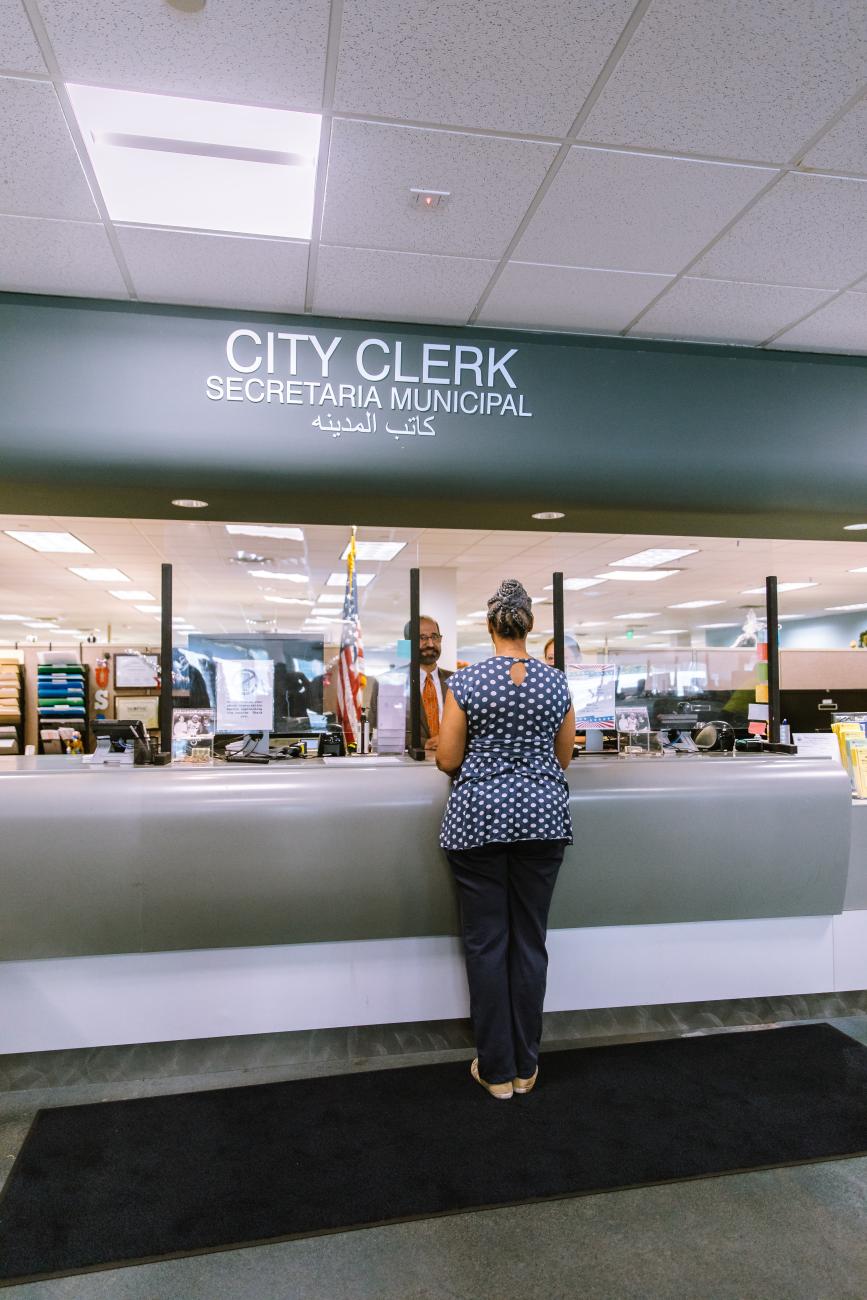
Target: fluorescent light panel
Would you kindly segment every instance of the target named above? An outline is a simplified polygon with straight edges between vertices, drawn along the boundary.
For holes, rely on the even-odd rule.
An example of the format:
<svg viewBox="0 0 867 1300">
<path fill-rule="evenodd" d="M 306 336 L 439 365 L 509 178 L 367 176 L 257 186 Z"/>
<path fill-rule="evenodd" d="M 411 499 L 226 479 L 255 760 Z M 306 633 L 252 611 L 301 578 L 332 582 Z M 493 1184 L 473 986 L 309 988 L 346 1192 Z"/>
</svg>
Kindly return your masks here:
<svg viewBox="0 0 867 1300">
<path fill-rule="evenodd" d="M 857 611 L 867 609 L 867 602 L 850 604 L 838 605 L 829 607 L 825 607 L 826 611 L 831 612 L 836 612 Z"/>
<path fill-rule="evenodd" d="M 313 605 L 313 599 L 294 597 L 287 597 L 271 595 L 265 595 L 263 599 L 268 602 L 292 605 Z"/>
<path fill-rule="evenodd" d="M 572 591 L 579 590 L 598 585 L 607 580 L 610 575 L 603 575 L 605 576 L 592 578 L 566 578 L 563 582 L 563 589 Z M 549 584 L 543 589 L 547 591 L 553 590 L 553 584 Z"/>
<path fill-rule="evenodd" d="M 0 621 L 17 622 L 26 622 L 28 617 L 27 615 L 11 614 L 0 614 Z"/>
<path fill-rule="evenodd" d="M 602 581 L 617 580 L 633 582 L 650 582 L 660 580 L 669 576 L 673 576 L 683 571 L 678 569 L 632 570 L 623 569 L 607 574 L 596 576 Z"/>
<path fill-rule="evenodd" d="M 342 604 L 344 600 L 344 595 L 334 593 L 322 592 L 317 599 L 317 603 L 322 604 Z"/>
<path fill-rule="evenodd" d="M 161 606 L 158 604 L 136 604 L 134 607 L 144 613 L 161 614 Z"/>
<path fill-rule="evenodd" d="M 91 566 L 74 567 L 70 566 L 68 571 L 88 581 L 101 582 L 130 582 L 129 577 L 116 568 L 103 568 Z"/>
<path fill-rule="evenodd" d="M 296 527 L 247 524 L 228 524 L 224 526 L 228 533 L 234 535 L 261 537 L 302 542 L 304 541 L 304 534 L 302 530 Z"/>
<path fill-rule="evenodd" d="M 785 582 L 777 584 L 777 592 L 783 592 L 812 587 L 818 586 L 817 582 Z M 763 585 L 761 586 L 743 590 L 740 594 L 764 594 L 767 588 Z"/>
<path fill-rule="evenodd" d="M 93 554 L 93 550 L 69 532 L 38 532 L 6 530 L 6 535 L 37 551 L 59 553 L 82 553 Z"/>
<path fill-rule="evenodd" d="M 659 616 L 659 612 L 633 612 L 613 616 L 617 619 L 622 620 L 629 620 L 649 618 Z"/>
<path fill-rule="evenodd" d="M 327 580 L 326 586 L 345 587 L 347 576 L 345 572 L 333 572 Z M 355 576 L 358 587 L 365 587 L 377 576 L 373 573 L 361 573 L 356 571 Z"/>
<path fill-rule="evenodd" d="M 360 560 L 383 561 L 390 561 L 406 547 L 406 542 L 386 542 L 356 541 L 356 558 Z M 350 544 L 347 544 L 340 558 L 345 561 L 348 557 Z"/>
<path fill-rule="evenodd" d="M 111 219 L 122 222 L 302 239 L 311 238 L 315 172 L 321 121 L 318 115 L 73 84 L 66 85 Z"/>
<path fill-rule="evenodd" d="M 116 591 L 112 590 L 108 593 L 118 599 L 127 601 L 156 602 L 156 597 L 147 591 L 135 589 L 123 590 Z"/>
<path fill-rule="evenodd" d="M 713 606 L 726 603 L 724 600 L 698 600 L 683 602 L 676 604 L 669 605 L 668 608 L 673 609 L 694 609 Z"/>
<path fill-rule="evenodd" d="M 286 581 L 298 584 L 305 584 L 309 581 L 307 575 L 299 573 L 278 572 L 262 569 L 257 569 L 253 570 L 248 570 L 248 574 L 257 578 L 274 579 L 280 581 Z"/>
<path fill-rule="evenodd" d="M 673 561 L 698 552 L 698 548 L 679 549 L 659 548 L 650 548 L 640 552 L 609 563 L 611 567 L 623 566 L 628 567 L 647 568 Z"/>
</svg>

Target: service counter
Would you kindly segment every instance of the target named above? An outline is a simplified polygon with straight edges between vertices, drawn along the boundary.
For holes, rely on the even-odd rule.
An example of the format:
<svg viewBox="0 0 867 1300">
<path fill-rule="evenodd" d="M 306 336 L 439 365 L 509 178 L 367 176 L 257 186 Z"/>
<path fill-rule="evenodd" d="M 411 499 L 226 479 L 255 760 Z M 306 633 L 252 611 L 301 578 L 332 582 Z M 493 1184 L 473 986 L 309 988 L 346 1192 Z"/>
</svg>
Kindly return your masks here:
<svg viewBox="0 0 867 1300">
<path fill-rule="evenodd" d="M 84 767 L 80 760 L 63 757 L 10 760 L 0 774 L 4 906 L 0 911 L 0 960 L 456 934 L 457 914 L 450 872 L 436 839 L 450 782 L 431 764 L 396 758 L 309 760 L 270 765 L 111 769 Z M 842 771 L 828 760 L 704 756 L 629 760 L 581 758 L 568 770 L 575 840 L 564 861 L 550 920 L 553 928 L 835 914 L 843 909 L 849 857 L 850 788 Z"/>
<path fill-rule="evenodd" d="M 436 838 L 450 782 L 432 763 L 385 757 L 291 761 L 272 765 L 111 769 L 85 767 L 79 758 L 0 759 L 0 854 L 3 900 L 0 916 L 0 993 L 23 991 L 35 1009 L 58 998 L 63 974 L 104 981 L 131 978 L 157 972 L 161 999 L 182 998 L 191 972 L 220 970 L 227 981 L 250 962 L 306 972 L 285 996 L 297 1000 L 305 980 L 309 1006 L 266 1021 L 277 1029 L 463 1014 L 455 890 Z M 830 759 L 705 755 L 645 759 L 581 758 L 568 771 L 575 839 L 565 858 L 551 913 L 552 973 L 555 950 L 594 960 L 592 995 L 578 966 L 561 967 L 555 1009 L 767 993 L 815 991 L 833 986 L 833 954 L 825 951 L 829 920 L 849 908 L 867 909 L 867 811 L 852 808 L 848 778 Z M 355 987 L 351 1005 L 319 1005 L 311 980 L 327 981 L 339 964 Z M 106 1042 L 195 1035 L 188 1023 L 156 1034 L 151 1007 L 139 1030 L 99 1030 Z M 66 1045 L 89 1034 L 64 1011 L 50 1045 Z M 43 1038 L 13 1031 L 0 1011 L 0 1053 Z M 202 1025 L 200 1033 L 246 1032 L 230 1019 Z M 748 948 L 765 972 L 750 985 Z M 619 976 L 637 960 L 631 995 Z M 263 1023 L 240 1012 L 247 1033 L 261 1031 Z M 729 970 L 737 991 L 707 972 Z"/>
</svg>

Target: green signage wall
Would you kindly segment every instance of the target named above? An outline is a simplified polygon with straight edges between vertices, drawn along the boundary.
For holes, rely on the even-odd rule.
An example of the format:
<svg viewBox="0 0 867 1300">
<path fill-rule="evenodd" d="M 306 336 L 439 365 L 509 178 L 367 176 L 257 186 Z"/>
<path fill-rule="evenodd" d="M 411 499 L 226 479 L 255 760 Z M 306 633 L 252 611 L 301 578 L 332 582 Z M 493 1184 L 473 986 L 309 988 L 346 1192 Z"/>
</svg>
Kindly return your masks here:
<svg viewBox="0 0 867 1300">
<path fill-rule="evenodd" d="M 708 346 L 334 320 L 0 295 L 0 510 L 68 514 L 176 516 L 171 497 L 207 498 L 211 517 L 405 525 L 531 528 L 533 510 L 564 510 L 563 529 L 839 538 L 842 525 L 867 515 L 867 360 Z"/>
</svg>

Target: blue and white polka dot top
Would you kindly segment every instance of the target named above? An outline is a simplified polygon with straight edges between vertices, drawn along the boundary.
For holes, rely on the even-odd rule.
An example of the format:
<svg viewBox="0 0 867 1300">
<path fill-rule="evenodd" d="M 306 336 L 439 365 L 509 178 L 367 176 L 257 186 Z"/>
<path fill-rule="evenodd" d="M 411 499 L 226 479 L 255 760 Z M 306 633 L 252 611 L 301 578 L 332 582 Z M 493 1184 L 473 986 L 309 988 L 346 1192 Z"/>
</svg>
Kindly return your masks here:
<svg viewBox="0 0 867 1300">
<path fill-rule="evenodd" d="M 444 848 L 462 850 L 488 843 L 528 840 L 572 840 L 568 784 L 554 752 L 553 741 L 572 702 L 564 673 L 535 659 L 520 660 L 528 669 L 520 686 L 514 683 L 509 670 L 516 660 L 500 655 L 455 672 L 448 683 L 456 701 L 467 715 L 467 746 L 464 760 L 454 780 L 441 830 L 440 843 Z"/>
</svg>

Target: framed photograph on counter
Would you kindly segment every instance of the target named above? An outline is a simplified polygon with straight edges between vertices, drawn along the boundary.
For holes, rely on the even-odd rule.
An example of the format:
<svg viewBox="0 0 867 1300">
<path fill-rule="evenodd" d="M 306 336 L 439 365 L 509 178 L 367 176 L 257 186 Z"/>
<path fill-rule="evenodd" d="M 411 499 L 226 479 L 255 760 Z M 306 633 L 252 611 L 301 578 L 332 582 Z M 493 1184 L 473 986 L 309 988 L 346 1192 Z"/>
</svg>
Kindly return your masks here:
<svg viewBox="0 0 867 1300">
<path fill-rule="evenodd" d="M 159 684 L 158 668 L 159 662 L 157 654 L 127 653 L 114 654 L 114 689 L 155 689 Z"/>
</svg>

